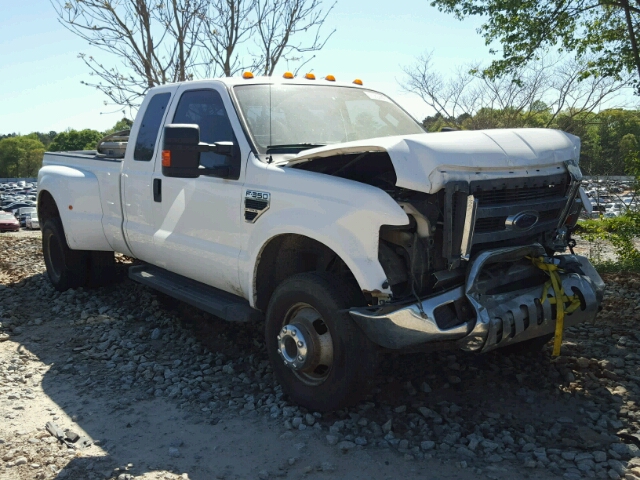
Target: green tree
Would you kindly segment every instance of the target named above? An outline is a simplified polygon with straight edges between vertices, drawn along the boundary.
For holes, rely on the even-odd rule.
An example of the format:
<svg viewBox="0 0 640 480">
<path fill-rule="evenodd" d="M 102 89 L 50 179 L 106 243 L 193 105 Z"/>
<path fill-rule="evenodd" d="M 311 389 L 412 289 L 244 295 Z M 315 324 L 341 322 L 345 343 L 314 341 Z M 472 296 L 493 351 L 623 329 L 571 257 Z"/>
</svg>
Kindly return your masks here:
<svg viewBox="0 0 640 480">
<path fill-rule="evenodd" d="M 112 127 L 104 132 L 104 135 L 108 135 L 117 132 L 127 130 L 129 130 L 133 124 L 133 121 L 125 117 L 120 120 Z"/>
<path fill-rule="evenodd" d="M 606 174 L 621 175 L 625 173 L 625 157 L 629 156 L 631 152 L 632 144 L 628 135 L 632 135 L 636 138 L 640 138 L 640 117 L 639 112 L 633 110 L 613 109 L 609 109 L 599 112 L 596 117 L 598 134 L 600 147 L 600 157 L 599 162 L 602 166 L 601 173 Z M 626 137 L 625 141 L 622 140 Z"/>
<path fill-rule="evenodd" d="M 70 129 L 69 131 L 59 133 L 54 139 L 48 147 L 49 151 L 67 151 L 90 150 L 95 150 L 98 142 L 103 136 L 103 134 L 95 130 L 87 129 L 79 131 Z"/>
<path fill-rule="evenodd" d="M 44 145 L 38 140 L 29 136 L 16 136 L 0 140 L 0 177 L 29 177 L 36 176 L 42 164 L 43 155 L 45 150 Z"/>
<path fill-rule="evenodd" d="M 485 20 L 479 30 L 487 45 L 497 41 L 502 45 L 502 58 L 494 61 L 484 72 L 491 78 L 516 70 L 522 65 L 541 56 L 548 49 L 558 47 L 563 51 L 573 53 L 580 57 L 588 58 L 588 67 L 584 75 L 616 77 L 632 72 L 637 72 L 636 85 L 640 84 L 640 64 L 638 24 L 640 20 L 640 2 L 627 0 L 432 0 L 431 5 L 444 12 L 454 14 L 459 20 L 473 15 L 481 17 Z"/>
<path fill-rule="evenodd" d="M 57 132 L 53 131 L 48 131 L 50 132 L 34 132 L 29 135 L 35 136 L 40 142 L 42 142 L 46 149 L 57 135 Z"/>
</svg>

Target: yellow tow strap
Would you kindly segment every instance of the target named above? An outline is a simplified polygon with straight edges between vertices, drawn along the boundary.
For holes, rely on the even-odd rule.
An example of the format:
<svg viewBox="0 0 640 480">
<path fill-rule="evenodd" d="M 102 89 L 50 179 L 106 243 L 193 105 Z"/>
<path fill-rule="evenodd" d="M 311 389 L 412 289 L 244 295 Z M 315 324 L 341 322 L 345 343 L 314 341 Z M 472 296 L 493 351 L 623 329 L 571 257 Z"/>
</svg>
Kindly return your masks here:
<svg viewBox="0 0 640 480">
<path fill-rule="evenodd" d="M 538 268 L 544 271 L 551 279 L 544 284 L 541 299 L 541 304 L 548 300 L 550 304 L 555 304 L 557 312 L 553 352 L 552 356 L 559 356 L 561 348 L 564 324 L 564 314 L 569 314 L 576 310 L 580 305 L 580 299 L 575 295 L 570 296 L 566 295 L 562 287 L 562 282 L 558 272 L 564 271 L 554 264 L 545 262 L 544 257 L 526 257 L 531 259 L 532 263 Z M 553 288 L 555 297 L 548 298 L 548 292 L 549 288 Z"/>
</svg>

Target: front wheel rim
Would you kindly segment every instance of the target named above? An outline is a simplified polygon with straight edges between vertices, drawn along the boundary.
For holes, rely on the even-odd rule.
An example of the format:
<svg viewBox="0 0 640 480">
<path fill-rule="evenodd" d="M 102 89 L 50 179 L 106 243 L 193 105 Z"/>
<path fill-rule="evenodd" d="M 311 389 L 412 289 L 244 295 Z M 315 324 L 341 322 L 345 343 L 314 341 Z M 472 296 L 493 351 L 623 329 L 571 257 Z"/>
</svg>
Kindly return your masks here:
<svg viewBox="0 0 640 480">
<path fill-rule="evenodd" d="M 277 351 L 285 365 L 302 383 L 311 386 L 321 385 L 329 376 L 332 369 L 334 354 L 333 340 L 329 329 L 321 314 L 313 307 L 305 303 L 298 303 L 289 308 L 285 315 L 280 329 L 277 336 Z"/>
</svg>

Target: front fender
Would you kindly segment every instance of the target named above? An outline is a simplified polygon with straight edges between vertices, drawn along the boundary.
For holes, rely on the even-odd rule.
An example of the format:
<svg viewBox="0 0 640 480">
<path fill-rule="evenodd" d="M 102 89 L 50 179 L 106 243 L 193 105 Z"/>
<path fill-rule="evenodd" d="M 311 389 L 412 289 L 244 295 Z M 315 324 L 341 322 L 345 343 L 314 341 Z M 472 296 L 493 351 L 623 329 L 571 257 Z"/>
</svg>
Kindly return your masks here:
<svg viewBox="0 0 640 480">
<path fill-rule="evenodd" d="M 247 299 L 254 305 L 255 299 L 255 288 L 254 281 L 261 253 L 270 240 L 279 235 L 294 234 L 305 236 L 315 240 L 334 251 L 348 266 L 363 291 L 378 291 L 391 294 L 391 289 L 383 287 L 386 275 L 378 259 L 379 232 L 381 225 L 406 225 L 410 222 L 404 211 L 387 193 L 375 187 L 349 180 L 301 170 L 286 168 L 261 180 L 265 182 L 254 188 L 268 190 L 271 194 L 271 207 L 255 224 L 249 225 L 250 231 L 247 249 L 240 256 L 240 281 Z"/>
<path fill-rule="evenodd" d="M 40 204 L 43 192 L 47 191 L 55 201 L 62 221 L 68 246 L 72 249 L 81 250 L 100 250 L 107 251 L 112 250 L 104 234 L 102 223 L 103 212 L 100 200 L 100 192 L 98 179 L 93 173 L 78 168 L 59 165 L 49 165 L 41 168 L 38 175 L 38 204 Z"/>
</svg>

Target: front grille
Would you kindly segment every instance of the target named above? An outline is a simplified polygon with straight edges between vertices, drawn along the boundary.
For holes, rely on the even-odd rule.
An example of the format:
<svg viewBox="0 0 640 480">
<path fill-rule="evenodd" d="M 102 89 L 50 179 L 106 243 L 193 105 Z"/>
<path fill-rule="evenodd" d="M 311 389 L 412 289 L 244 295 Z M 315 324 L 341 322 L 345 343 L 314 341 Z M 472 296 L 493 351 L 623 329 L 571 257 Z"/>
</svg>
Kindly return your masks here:
<svg viewBox="0 0 640 480">
<path fill-rule="evenodd" d="M 475 225 L 475 233 L 482 233 L 506 230 L 506 224 L 507 216 L 500 216 L 496 217 L 478 218 Z M 539 212 L 538 223 L 540 223 L 558 219 L 562 209 L 553 209 L 551 210 Z"/>
<path fill-rule="evenodd" d="M 480 233 L 500 230 L 504 230 L 505 228 L 506 217 L 492 217 L 488 218 L 481 218 L 476 220 L 475 229 L 475 233 Z"/>
<path fill-rule="evenodd" d="M 558 220 L 560 216 L 562 209 L 554 209 L 556 210 L 552 210 L 541 212 L 540 211 L 539 222 L 544 222 L 552 220 Z"/>
<path fill-rule="evenodd" d="M 505 186 L 501 188 L 483 188 L 479 185 L 471 192 L 478 201 L 479 206 L 484 206 L 502 204 L 508 204 L 524 202 L 564 196 L 567 190 L 568 185 L 566 181 L 556 184 L 545 184 L 538 186 L 525 186 L 509 188 Z"/>
<path fill-rule="evenodd" d="M 571 177 L 566 173 L 542 177 L 526 177 L 502 180 L 483 180 L 472 182 L 469 186 L 469 191 L 478 202 L 473 241 L 473 245 L 486 244 L 525 241 L 530 241 L 531 237 L 554 228 L 563 208 L 568 200 L 567 196 Z M 507 217 L 530 211 L 537 213 L 538 221 L 534 226 L 526 230 L 508 229 L 506 225 Z"/>
<path fill-rule="evenodd" d="M 451 181 L 446 183 L 443 194 L 442 255 L 450 268 L 457 268 L 461 260 L 468 258 L 470 246 L 471 256 L 485 249 L 519 245 L 544 241 L 544 236 L 553 233 L 557 226 L 560 217 L 569 200 L 571 184 L 569 174 L 566 172 L 553 175 L 506 178 L 494 180 L 477 180 L 469 183 L 462 181 Z M 521 220 L 526 213 L 538 216 L 536 223 L 526 229 Z M 471 230 L 466 230 L 466 217 L 470 214 L 469 223 Z M 507 220 L 510 216 L 516 224 L 507 226 Z M 468 244 L 469 234 L 471 239 Z"/>
</svg>

